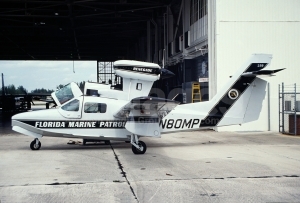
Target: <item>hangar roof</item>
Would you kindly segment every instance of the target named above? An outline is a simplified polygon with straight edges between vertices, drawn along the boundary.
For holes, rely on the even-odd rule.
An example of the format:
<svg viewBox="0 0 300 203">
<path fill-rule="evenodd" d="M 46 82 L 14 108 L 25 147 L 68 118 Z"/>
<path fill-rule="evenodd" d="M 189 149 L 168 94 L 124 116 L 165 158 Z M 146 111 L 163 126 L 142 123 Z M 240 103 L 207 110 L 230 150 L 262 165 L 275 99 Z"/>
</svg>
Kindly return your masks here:
<svg viewBox="0 0 300 203">
<path fill-rule="evenodd" d="M 146 21 L 156 16 L 162 16 L 166 9 L 166 5 L 171 3 L 171 0 L 103 0 L 99 1 L 93 0 L 1 0 L 0 7 L 0 60 L 90 60 L 113 61 L 124 57 L 132 44 L 136 42 L 139 37 L 146 35 Z"/>
</svg>

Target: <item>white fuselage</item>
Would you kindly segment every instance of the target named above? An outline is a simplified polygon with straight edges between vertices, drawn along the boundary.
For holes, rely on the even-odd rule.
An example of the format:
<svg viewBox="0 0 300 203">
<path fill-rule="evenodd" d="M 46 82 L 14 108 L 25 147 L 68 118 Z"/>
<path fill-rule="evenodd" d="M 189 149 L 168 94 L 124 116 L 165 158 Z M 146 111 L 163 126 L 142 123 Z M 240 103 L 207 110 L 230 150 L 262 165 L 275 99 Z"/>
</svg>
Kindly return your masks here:
<svg viewBox="0 0 300 203">
<path fill-rule="evenodd" d="M 128 140 L 132 133 L 125 129 L 126 119 L 119 119 L 113 116 L 124 105 L 129 102 L 125 100 L 119 100 L 108 98 L 89 96 L 83 96 L 78 99 L 80 103 L 78 111 L 66 111 L 60 107 L 52 109 L 28 112 L 15 115 L 12 119 L 12 126 L 25 129 L 26 131 L 21 133 L 31 136 L 36 137 L 36 133 L 42 136 L 63 137 L 71 138 L 74 137 L 87 139 L 114 140 Z M 160 121 L 160 129 L 161 133 L 192 129 L 199 129 L 200 120 L 202 116 L 198 114 L 195 118 L 188 116 L 187 110 L 180 110 L 179 106 Z M 106 111 L 102 113 L 99 112 L 87 111 L 85 105 L 90 103 L 95 103 L 106 104 Z M 203 112 L 203 118 L 207 113 L 208 112 Z M 153 137 L 159 137 L 161 136 L 156 136 L 153 133 Z"/>
<path fill-rule="evenodd" d="M 160 137 L 161 134 L 170 132 L 203 129 L 231 125 L 235 125 L 253 121 L 257 119 L 260 113 L 262 106 L 262 102 L 265 96 L 266 81 L 256 77 L 256 74 L 270 63 L 271 56 L 266 54 L 254 54 L 229 80 L 217 94 L 210 101 L 179 105 L 175 101 L 158 98 L 153 98 L 147 97 L 153 82 L 159 78 L 162 71 L 158 65 L 143 62 L 127 61 L 120 61 L 115 63 L 116 73 L 124 77 L 123 90 L 119 91 L 103 84 L 91 83 L 86 83 L 83 93 L 74 82 L 51 94 L 58 106 L 56 109 L 29 112 L 18 114 L 12 117 L 12 122 L 13 130 L 32 137 L 37 138 L 44 136 L 57 136 L 62 137 L 107 140 L 128 140 L 134 136 Z M 143 95 L 148 98 L 142 98 Z"/>
</svg>

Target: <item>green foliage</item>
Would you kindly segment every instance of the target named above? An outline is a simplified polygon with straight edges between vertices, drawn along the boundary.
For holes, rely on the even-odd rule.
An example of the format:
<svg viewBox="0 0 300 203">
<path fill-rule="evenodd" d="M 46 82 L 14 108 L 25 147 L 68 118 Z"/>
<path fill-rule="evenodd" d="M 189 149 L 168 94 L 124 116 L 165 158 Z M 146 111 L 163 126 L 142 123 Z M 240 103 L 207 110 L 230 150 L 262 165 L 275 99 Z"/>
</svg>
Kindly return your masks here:
<svg viewBox="0 0 300 203">
<path fill-rule="evenodd" d="M 27 94 L 27 90 L 22 86 L 17 87 L 17 88 L 13 85 L 7 85 L 9 86 L 4 86 L 4 90 L 5 94 L 9 94 L 13 95 L 20 94 Z M 0 94 L 2 94 L 2 89 L 1 87 Z"/>
<path fill-rule="evenodd" d="M 31 93 L 42 93 L 49 94 L 53 92 L 54 92 L 54 90 L 46 89 L 43 88 L 39 89 L 38 88 L 36 89 L 31 91 Z"/>
</svg>

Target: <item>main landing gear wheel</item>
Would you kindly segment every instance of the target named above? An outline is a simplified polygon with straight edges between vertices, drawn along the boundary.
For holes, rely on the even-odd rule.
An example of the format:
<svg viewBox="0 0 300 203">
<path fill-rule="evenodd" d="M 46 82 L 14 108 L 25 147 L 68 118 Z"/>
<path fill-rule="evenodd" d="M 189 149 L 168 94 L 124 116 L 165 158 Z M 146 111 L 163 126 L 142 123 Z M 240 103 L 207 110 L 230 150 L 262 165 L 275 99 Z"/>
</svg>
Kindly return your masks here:
<svg viewBox="0 0 300 203">
<path fill-rule="evenodd" d="M 33 150 L 39 150 L 41 146 L 41 142 L 37 139 L 36 139 L 32 141 L 30 145 L 30 148 Z"/>
<path fill-rule="evenodd" d="M 146 152 L 147 148 L 146 144 L 142 141 L 139 141 L 138 144 L 138 146 L 141 148 L 139 149 L 132 145 L 132 152 L 135 154 L 144 154 Z"/>
</svg>

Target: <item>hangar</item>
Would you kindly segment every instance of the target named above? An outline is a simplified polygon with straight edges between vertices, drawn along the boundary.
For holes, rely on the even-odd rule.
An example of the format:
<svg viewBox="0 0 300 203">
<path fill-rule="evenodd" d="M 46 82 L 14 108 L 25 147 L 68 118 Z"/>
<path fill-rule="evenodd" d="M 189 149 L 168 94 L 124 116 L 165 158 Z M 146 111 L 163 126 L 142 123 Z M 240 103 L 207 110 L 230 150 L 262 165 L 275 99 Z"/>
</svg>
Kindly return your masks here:
<svg viewBox="0 0 300 203">
<path fill-rule="evenodd" d="M 271 2 L 266 0 L 131 0 L 97 1 L 75 0 L 2 0 L 0 10 L 0 60 L 98 60 L 98 81 L 104 83 L 120 83 L 122 80 L 115 80 L 111 67 L 112 61 L 123 59 L 146 61 L 160 64 L 174 72 L 178 77 L 167 80 L 165 84 L 157 83 L 155 87 L 162 89 L 167 97 L 171 93 L 172 97 L 195 82 L 200 84 L 203 101 L 212 98 L 227 80 L 252 53 L 273 53 L 272 68 L 288 68 L 284 72 L 273 78 L 268 79 L 270 83 L 268 91 L 269 99 L 265 100 L 262 113 L 258 121 L 240 126 L 225 127 L 216 130 L 232 130 L 236 131 L 257 130 L 278 130 L 278 84 L 282 83 L 291 84 L 299 82 L 298 76 L 300 61 L 298 56 L 300 42 L 297 38 L 300 34 L 300 17 L 298 13 L 300 2 L 296 0 L 276 0 Z M 187 103 L 187 95 L 181 94 L 177 99 Z"/>
</svg>

